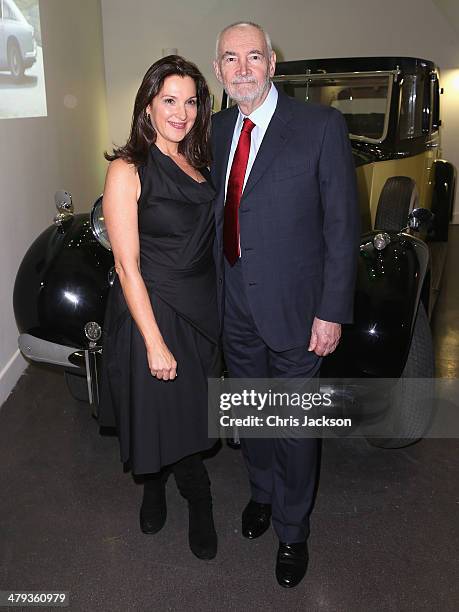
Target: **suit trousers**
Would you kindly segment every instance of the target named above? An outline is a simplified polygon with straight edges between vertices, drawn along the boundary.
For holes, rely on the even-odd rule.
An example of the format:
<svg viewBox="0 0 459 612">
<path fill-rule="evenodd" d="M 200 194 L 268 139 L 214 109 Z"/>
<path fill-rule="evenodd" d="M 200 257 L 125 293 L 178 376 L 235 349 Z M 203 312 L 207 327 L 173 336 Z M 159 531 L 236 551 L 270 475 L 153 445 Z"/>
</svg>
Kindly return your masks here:
<svg viewBox="0 0 459 612">
<path fill-rule="evenodd" d="M 252 499 L 257 502 L 271 504 L 273 526 L 280 541 L 290 543 L 303 541 L 309 536 L 309 517 L 313 505 L 319 466 L 319 440 L 309 438 L 270 438 L 250 439 L 241 437 L 241 447 L 248 471 Z M 241 259 L 232 268 L 225 260 L 225 305 L 223 335 L 223 346 L 226 365 L 231 378 L 312 378 L 318 374 L 321 358 L 307 350 L 308 337 L 302 346 L 285 351 L 277 352 L 268 347 L 259 334 L 248 303 L 243 279 Z"/>
</svg>

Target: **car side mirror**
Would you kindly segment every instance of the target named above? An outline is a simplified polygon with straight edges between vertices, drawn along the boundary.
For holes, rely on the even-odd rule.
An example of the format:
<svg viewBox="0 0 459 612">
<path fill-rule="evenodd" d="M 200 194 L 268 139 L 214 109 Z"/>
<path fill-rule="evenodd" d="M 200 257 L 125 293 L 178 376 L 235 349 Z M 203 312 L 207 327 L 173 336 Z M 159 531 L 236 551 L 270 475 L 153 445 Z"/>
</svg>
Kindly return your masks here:
<svg viewBox="0 0 459 612">
<path fill-rule="evenodd" d="M 435 215 L 429 209 L 423 208 L 414 208 L 410 213 L 408 217 L 408 225 L 409 229 L 416 231 L 420 231 L 421 229 L 428 230 L 432 223 Z"/>
</svg>

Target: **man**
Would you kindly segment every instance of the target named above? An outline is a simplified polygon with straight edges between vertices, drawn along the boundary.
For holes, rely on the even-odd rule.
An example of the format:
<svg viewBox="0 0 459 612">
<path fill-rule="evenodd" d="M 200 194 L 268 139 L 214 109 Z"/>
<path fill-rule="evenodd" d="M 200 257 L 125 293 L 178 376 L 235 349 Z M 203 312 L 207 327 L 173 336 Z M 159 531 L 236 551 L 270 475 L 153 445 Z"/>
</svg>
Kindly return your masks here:
<svg viewBox="0 0 459 612">
<path fill-rule="evenodd" d="M 216 203 L 217 247 L 221 292 L 219 299 L 223 321 L 223 349 L 230 378 L 311 378 L 318 374 L 322 357 L 332 352 L 339 342 L 342 324 L 352 320 L 359 228 L 354 168 L 345 121 L 338 111 L 330 107 L 302 103 L 278 92 L 272 83 L 276 59 L 269 37 L 258 24 L 240 22 L 223 29 L 218 38 L 214 67 L 217 78 L 237 105 L 214 116 L 212 137 L 214 161 L 212 173 L 218 192 Z M 249 474 L 251 498 L 242 515 L 242 534 L 248 538 L 257 538 L 268 529 L 271 519 L 279 541 L 276 565 L 277 581 L 284 587 L 295 587 L 304 577 L 308 560 L 307 542 L 318 464 L 318 441 L 314 439 L 281 439 L 241 439 L 241 445 Z"/>
</svg>

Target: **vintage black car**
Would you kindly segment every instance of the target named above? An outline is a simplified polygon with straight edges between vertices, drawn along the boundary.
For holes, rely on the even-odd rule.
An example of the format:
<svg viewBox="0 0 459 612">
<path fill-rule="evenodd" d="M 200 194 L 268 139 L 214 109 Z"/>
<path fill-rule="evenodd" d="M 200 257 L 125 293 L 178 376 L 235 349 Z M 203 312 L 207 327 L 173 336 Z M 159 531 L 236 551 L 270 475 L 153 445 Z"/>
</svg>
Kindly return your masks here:
<svg viewBox="0 0 459 612">
<path fill-rule="evenodd" d="M 384 57 L 291 61 L 278 63 L 274 82 L 287 94 L 305 101 L 332 105 L 343 113 L 348 125 L 357 174 L 363 232 L 361 242 L 355 300 L 355 323 L 344 327 L 339 349 L 324 361 L 323 373 L 328 376 L 362 379 L 396 379 L 400 381 L 389 402 L 395 435 L 369 440 L 375 445 L 400 448 L 424 436 L 431 414 L 419 408 L 426 389 L 422 384 L 403 386 L 404 379 L 433 379 L 434 359 L 429 321 L 439 288 L 454 200 L 455 168 L 440 157 L 440 90 L 438 68 L 431 62 L 416 58 Z M 115 273 L 102 211 L 102 196 L 97 199 L 90 214 L 74 215 L 70 194 L 60 190 L 56 195 L 57 214 L 53 224 L 38 237 L 25 256 L 18 272 L 14 292 L 14 309 L 19 332 L 19 348 L 28 359 L 63 366 L 72 393 L 79 398 L 87 397 L 97 413 L 98 391 L 98 366 L 102 349 L 105 302 Z M 224 96 L 223 107 L 232 103 Z"/>
</svg>

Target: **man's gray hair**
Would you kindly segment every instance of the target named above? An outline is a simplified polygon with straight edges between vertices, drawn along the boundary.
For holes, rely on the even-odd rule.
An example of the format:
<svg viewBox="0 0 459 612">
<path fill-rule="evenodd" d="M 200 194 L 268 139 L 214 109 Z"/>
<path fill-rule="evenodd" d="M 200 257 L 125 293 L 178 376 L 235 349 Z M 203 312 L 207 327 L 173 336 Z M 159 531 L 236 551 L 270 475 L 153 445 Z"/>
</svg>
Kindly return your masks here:
<svg viewBox="0 0 459 612">
<path fill-rule="evenodd" d="M 215 55 L 216 59 L 219 60 L 219 49 L 221 37 L 229 30 L 233 28 L 238 27 L 250 26 L 255 28 L 259 30 L 262 34 L 264 38 L 268 52 L 268 55 L 271 56 L 273 50 L 272 45 L 271 39 L 269 35 L 260 25 L 253 22 L 247 21 L 240 21 L 231 24 L 227 26 L 219 32 L 216 42 Z"/>
</svg>

